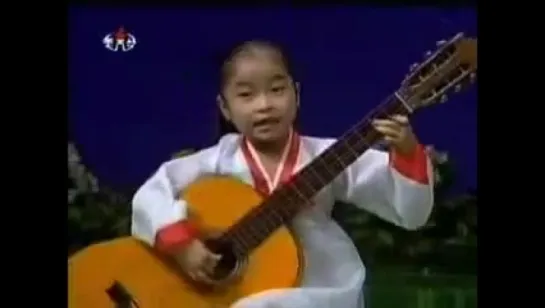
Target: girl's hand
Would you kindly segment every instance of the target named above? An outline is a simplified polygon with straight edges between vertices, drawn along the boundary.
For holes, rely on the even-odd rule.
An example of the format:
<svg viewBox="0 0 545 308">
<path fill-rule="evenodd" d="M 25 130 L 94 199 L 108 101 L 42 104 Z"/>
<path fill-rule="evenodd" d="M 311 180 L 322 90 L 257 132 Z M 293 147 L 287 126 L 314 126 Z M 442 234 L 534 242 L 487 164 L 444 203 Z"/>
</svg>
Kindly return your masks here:
<svg viewBox="0 0 545 308">
<path fill-rule="evenodd" d="M 372 122 L 373 127 L 379 132 L 384 135 L 384 140 L 392 146 L 400 155 L 407 156 L 411 155 L 415 150 L 418 144 L 417 138 L 412 131 L 409 121 L 407 116 L 401 115 L 394 115 L 387 119 L 377 119 Z"/>
<path fill-rule="evenodd" d="M 190 276 L 193 280 L 204 283 L 212 284 L 212 280 L 210 277 L 222 256 L 215 254 L 208 250 L 204 244 L 199 240 L 197 239 L 193 241 L 178 254 L 176 258 L 183 271 Z"/>
</svg>

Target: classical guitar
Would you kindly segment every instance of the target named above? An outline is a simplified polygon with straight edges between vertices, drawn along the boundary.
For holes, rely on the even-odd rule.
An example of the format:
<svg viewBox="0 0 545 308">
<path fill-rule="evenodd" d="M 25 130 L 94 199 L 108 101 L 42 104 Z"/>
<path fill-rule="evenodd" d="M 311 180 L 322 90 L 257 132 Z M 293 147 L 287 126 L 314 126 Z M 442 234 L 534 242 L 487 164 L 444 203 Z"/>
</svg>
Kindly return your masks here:
<svg viewBox="0 0 545 308">
<path fill-rule="evenodd" d="M 71 308 L 140 307 L 145 308 L 202 308 L 227 307 L 238 299 L 267 289 L 297 287 L 303 266 L 301 250 L 296 239 L 285 225 L 324 187 L 334 179 L 381 137 L 370 125 L 370 119 L 394 113 L 410 114 L 421 108 L 445 101 L 448 94 L 458 92 L 475 81 L 477 68 L 477 40 L 458 34 L 449 40 L 438 42 L 437 50 L 428 53 L 422 63 L 413 66 L 399 88 L 374 110 L 349 130 L 335 143 L 294 176 L 291 181 L 278 189 L 266 199 L 249 185 L 228 177 L 207 177 L 199 179 L 181 192 L 180 196 L 190 204 L 191 215 L 202 230 L 212 230 L 204 237 L 210 249 L 224 255 L 214 275 L 214 284 L 205 286 L 197 284 L 181 274 L 168 258 L 160 255 L 134 238 L 127 237 L 93 245 L 73 255 L 68 262 L 68 303 Z"/>
</svg>

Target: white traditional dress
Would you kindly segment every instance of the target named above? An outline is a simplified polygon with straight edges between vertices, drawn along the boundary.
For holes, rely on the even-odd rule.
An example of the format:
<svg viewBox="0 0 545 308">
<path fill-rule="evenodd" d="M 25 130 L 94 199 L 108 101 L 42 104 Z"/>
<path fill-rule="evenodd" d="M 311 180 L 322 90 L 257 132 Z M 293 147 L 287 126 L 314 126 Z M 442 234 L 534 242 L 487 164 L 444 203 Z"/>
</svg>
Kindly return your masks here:
<svg viewBox="0 0 545 308">
<path fill-rule="evenodd" d="M 365 268 L 352 241 L 331 217 L 332 205 L 338 200 L 354 204 L 390 222 L 407 229 L 415 229 L 425 224 L 432 209 L 433 197 L 431 164 L 421 146 L 411 158 L 370 149 L 353 164 L 315 197 L 314 206 L 300 213 L 292 222 L 292 227 L 302 244 L 306 259 L 301 287 L 297 288 L 265 291 L 240 300 L 233 306 L 237 308 L 263 308 L 270 307 L 293 308 L 363 308 L 363 285 L 365 278 Z M 331 139 L 292 135 L 284 156 L 287 161 L 280 165 L 276 179 L 269 179 L 262 167 L 250 144 L 238 134 L 224 135 L 216 145 L 191 155 L 166 162 L 158 170 L 136 193 L 133 200 L 132 235 L 152 245 L 157 245 L 162 231 L 170 227 L 169 236 L 173 234 L 173 227 L 185 220 L 187 213 L 187 204 L 174 198 L 178 192 L 200 176 L 214 174 L 229 175 L 238 178 L 259 189 L 272 191 L 281 180 L 283 174 L 295 173 L 335 141 Z M 266 188 L 258 183 L 266 183 Z"/>
</svg>

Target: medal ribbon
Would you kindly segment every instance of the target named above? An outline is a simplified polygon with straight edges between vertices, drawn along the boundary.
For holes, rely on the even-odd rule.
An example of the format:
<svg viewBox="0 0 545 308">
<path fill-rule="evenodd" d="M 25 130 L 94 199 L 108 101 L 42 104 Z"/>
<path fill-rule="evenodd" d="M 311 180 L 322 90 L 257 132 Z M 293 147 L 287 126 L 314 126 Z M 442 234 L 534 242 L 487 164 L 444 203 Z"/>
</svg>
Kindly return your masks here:
<svg viewBox="0 0 545 308">
<path fill-rule="evenodd" d="M 299 156 L 300 136 L 291 129 L 287 144 L 283 151 L 280 163 L 277 166 L 274 179 L 271 179 L 265 169 L 261 161 L 257 152 L 250 142 L 245 137 L 242 143 L 242 150 L 254 181 L 254 185 L 257 190 L 266 195 L 270 195 L 280 184 L 288 181 L 293 174 Z"/>
</svg>

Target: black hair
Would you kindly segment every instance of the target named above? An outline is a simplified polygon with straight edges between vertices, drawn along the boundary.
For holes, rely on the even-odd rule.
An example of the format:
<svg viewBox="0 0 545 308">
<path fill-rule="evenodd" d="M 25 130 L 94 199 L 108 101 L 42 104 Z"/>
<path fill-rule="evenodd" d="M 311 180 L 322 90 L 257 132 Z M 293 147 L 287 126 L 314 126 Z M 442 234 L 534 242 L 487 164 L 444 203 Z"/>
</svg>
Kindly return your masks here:
<svg viewBox="0 0 545 308">
<path fill-rule="evenodd" d="M 223 93 L 226 84 L 231 74 L 232 66 L 237 57 L 243 54 L 257 50 L 262 50 L 271 51 L 277 55 L 286 71 L 295 83 L 294 72 L 289 56 L 284 48 L 279 44 L 263 40 L 250 40 L 237 45 L 233 48 L 230 51 L 222 61 L 219 79 L 219 95 L 222 100 L 227 101 Z M 237 130 L 232 123 L 226 120 L 220 112 L 219 119 L 219 132 L 220 136 L 229 133 L 237 132 Z M 298 122 L 298 116 L 296 116 L 296 122 Z M 297 90 L 294 84 L 294 88 Z"/>
<path fill-rule="evenodd" d="M 271 51 L 276 54 L 279 58 L 283 67 L 284 67 L 289 75 L 294 79 L 293 70 L 290 60 L 285 50 L 278 44 L 269 41 L 255 40 L 250 40 L 237 45 L 233 48 L 224 60 L 221 66 L 220 77 L 220 93 L 223 93 L 223 90 L 231 73 L 232 65 L 236 58 L 241 55 L 245 53 L 251 52 L 257 50 L 262 50 Z"/>
</svg>

